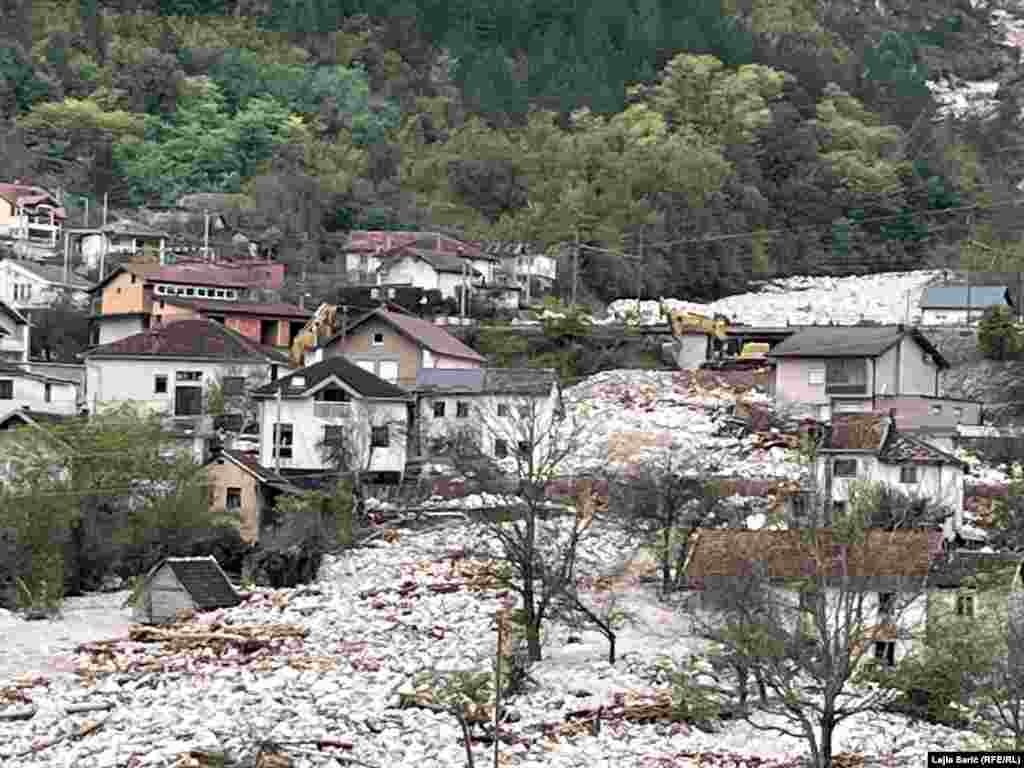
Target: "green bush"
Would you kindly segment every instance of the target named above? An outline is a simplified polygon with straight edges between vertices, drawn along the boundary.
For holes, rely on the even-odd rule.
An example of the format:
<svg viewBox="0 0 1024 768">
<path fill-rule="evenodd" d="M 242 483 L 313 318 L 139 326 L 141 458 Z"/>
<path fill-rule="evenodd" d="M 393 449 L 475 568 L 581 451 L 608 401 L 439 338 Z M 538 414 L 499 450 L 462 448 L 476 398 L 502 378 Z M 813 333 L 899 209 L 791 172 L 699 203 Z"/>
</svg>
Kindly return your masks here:
<svg viewBox="0 0 1024 768">
<path fill-rule="evenodd" d="M 1011 359 L 1019 355 L 1024 347 L 1024 337 L 1014 322 L 1011 312 L 1005 307 L 992 307 L 985 311 L 978 328 L 978 344 L 981 351 L 987 358 L 1000 361 Z"/>
</svg>

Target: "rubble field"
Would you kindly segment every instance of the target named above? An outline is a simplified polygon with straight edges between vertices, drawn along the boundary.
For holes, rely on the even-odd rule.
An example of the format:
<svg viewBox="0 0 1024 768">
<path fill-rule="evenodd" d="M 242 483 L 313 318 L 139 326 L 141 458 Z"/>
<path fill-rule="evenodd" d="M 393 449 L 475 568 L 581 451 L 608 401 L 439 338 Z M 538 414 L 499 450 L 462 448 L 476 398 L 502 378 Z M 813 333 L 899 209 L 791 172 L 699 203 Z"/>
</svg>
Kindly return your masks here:
<svg viewBox="0 0 1024 768">
<path fill-rule="evenodd" d="M 464 525 L 417 533 L 403 531 L 325 561 L 318 583 L 294 589 L 252 591 L 238 607 L 202 614 L 167 627 L 132 627 L 124 638 L 81 643 L 62 662 L 63 674 L 0 676 L 0 761 L 3 765 L 65 767 L 258 765 L 262 768 L 353 765 L 445 767 L 465 765 L 465 748 L 457 719 L 441 709 L 414 705 L 423 692 L 415 683 L 422 672 L 489 671 L 496 643 L 494 613 L 506 605 L 508 594 L 496 587 L 490 565 L 460 556 L 484 537 L 484 530 Z M 525 693 L 510 702 L 500 732 L 503 765 L 539 768 L 698 766 L 796 768 L 805 750 L 799 741 L 765 734 L 745 723 L 724 721 L 714 733 L 666 718 L 668 687 L 656 664 L 660 655 L 681 659 L 700 649 L 686 638 L 686 612 L 666 608 L 643 586 L 622 595 L 635 621 L 620 632 L 617 665 L 608 665 L 602 636 L 554 623 L 544 633 L 544 660 L 531 668 Z M 901 765 L 924 765 L 928 749 L 956 749 L 964 735 L 944 728 L 911 723 L 898 716 L 873 716 L 848 720 L 836 734 L 841 766 L 852 768 L 883 757 Z M 588 561 L 614 562 L 628 545 L 619 532 L 607 531 L 589 538 L 583 554 Z M 476 765 L 490 764 L 493 743 L 488 726 L 468 723 Z M 7 638 L 44 626 L 59 632 L 60 622 L 25 622 L 8 615 L 4 625 Z M 596 736 L 591 722 L 596 716 L 602 720 Z"/>
</svg>

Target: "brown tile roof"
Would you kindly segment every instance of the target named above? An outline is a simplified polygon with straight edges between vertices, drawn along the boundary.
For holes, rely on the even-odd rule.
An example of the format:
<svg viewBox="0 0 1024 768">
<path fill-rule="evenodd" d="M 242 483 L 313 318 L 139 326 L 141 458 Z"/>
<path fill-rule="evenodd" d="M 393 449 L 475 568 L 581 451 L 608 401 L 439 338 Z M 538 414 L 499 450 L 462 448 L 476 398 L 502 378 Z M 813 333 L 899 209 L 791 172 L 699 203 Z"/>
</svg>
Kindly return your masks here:
<svg viewBox="0 0 1024 768">
<path fill-rule="evenodd" d="M 270 287 L 273 279 L 269 266 L 261 276 L 259 267 L 254 265 L 234 266 L 223 264 L 197 263 L 184 263 L 165 266 L 148 275 L 148 281 L 221 287 Z"/>
<path fill-rule="evenodd" d="M 825 447 L 834 450 L 879 450 L 882 446 L 882 441 L 886 434 L 886 429 L 888 422 L 888 415 L 876 413 L 859 413 L 857 414 L 841 414 L 833 416 L 831 428 Z"/>
<path fill-rule="evenodd" d="M 217 322 L 204 319 L 189 319 L 174 322 L 103 345 L 95 347 L 84 354 L 85 358 L 127 357 L 144 356 L 211 359 L 262 362 L 278 364 L 286 363 L 286 359 L 279 353 L 256 343 Z"/>
<path fill-rule="evenodd" d="M 200 299 L 160 296 L 160 300 L 171 304 L 193 308 L 203 313 L 246 314 L 294 318 L 298 320 L 307 320 L 312 316 L 312 312 L 287 303 L 250 303 L 209 299 Z"/>
<path fill-rule="evenodd" d="M 49 202 L 54 208 L 55 217 L 59 219 L 66 219 L 66 210 L 58 204 L 56 197 L 46 190 L 36 186 L 17 183 L 0 183 L 0 197 L 13 204 L 20 203 L 24 205 L 30 205 L 45 202 Z"/>
<path fill-rule="evenodd" d="M 962 461 L 955 456 L 919 439 L 903 433 L 894 432 L 889 437 L 879 453 L 879 458 L 887 463 L 900 464 L 908 463 L 921 464 L 952 464 L 963 465 Z"/>
<path fill-rule="evenodd" d="M 424 320 L 405 314 L 379 309 L 371 312 L 356 321 L 346 331 L 350 333 L 361 324 L 371 319 L 382 320 L 410 338 L 421 346 L 425 347 L 435 353 L 451 357 L 470 360 L 482 363 L 486 362 L 485 358 L 439 326 Z M 322 345 L 327 346 L 341 336 L 340 332 Z"/>
<path fill-rule="evenodd" d="M 837 580 L 842 572 L 842 548 L 834 544 L 833 532 L 827 528 L 814 531 L 757 531 L 700 529 L 694 535 L 685 572 L 692 588 L 699 589 L 717 579 L 733 579 L 750 573 L 754 563 L 762 564 L 768 577 L 776 582 L 827 575 L 830 580 Z M 929 573 L 932 559 L 941 553 L 941 531 L 917 529 L 898 531 L 869 530 L 863 543 L 850 546 L 846 555 L 847 571 L 853 580 L 875 584 L 888 580 L 925 579 Z M 816 559 L 825 565 L 815 566 Z M 813 540 L 801 537 L 813 536 Z"/>
</svg>

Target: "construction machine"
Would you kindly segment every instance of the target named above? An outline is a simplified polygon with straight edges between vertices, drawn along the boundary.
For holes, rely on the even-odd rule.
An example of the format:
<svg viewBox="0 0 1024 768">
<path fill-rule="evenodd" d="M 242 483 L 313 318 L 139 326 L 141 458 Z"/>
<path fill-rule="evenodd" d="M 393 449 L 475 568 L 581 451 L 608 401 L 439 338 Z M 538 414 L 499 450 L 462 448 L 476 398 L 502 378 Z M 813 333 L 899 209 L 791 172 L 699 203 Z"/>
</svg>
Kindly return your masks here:
<svg viewBox="0 0 1024 768">
<path fill-rule="evenodd" d="M 710 318 L 696 313 L 670 310 L 662 305 L 662 313 L 668 317 L 674 341 L 663 345 L 663 354 L 670 358 L 675 365 L 682 369 L 695 369 L 701 367 L 711 356 L 713 339 L 717 341 L 719 346 L 727 340 L 728 321 L 723 317 Z"/>
<path fill-rule="evenodd" d="M 304 364 L 305 352 L 316 347 L 321 341 L 329 338 L 335 334 L 337 329 L 338 305 L 323 303 L 318 308 L 314 314 L 292 341 L 290 349 L 290 360 L 293 366 L 301 368 Z"/>
</svg>

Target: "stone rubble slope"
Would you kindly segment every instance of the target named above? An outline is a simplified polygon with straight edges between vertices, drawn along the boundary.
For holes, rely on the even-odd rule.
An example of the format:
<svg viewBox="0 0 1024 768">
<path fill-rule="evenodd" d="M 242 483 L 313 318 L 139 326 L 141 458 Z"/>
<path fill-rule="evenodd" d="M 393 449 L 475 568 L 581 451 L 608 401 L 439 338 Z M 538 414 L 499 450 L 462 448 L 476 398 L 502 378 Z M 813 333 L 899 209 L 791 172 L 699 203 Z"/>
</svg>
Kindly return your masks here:
<svg viewBox="0 0 1024 768">
<path fill-rule="evenodd" d="M 709 316 L 724 315 L 735 323 L 764 326 L 840 324 L 851 325 L 864 320 L 885 324 L 912 323 L 921 316 L 919 306 L 924 289 L 930 284 L 941 281 L 944 273 L 940 270 L 920 270 L 909 272 L 896 272 L 844 277 L 818 277 L 798 276 L 772 281 L 758 291 L 725 297 L 709 304 L 671 298 L 664 299 L 664 304 L 673 310 L 692 312 Z M 608 316 L 600 322 L 622 322 L 639 316 L 639 324 L 646 325 L 667 322 L 660 314 L 659 302 L 621 298 L 608 306 Z"/>
<path fill-rule="evenodd" d="M 289 590 L 261 590 L 237 607 L 201 615 L 190 623 L 192 631 L 285 625 L 301 628 L 307 634 L 254 650 L 168 652 L 155 643 L 124 643 L 108 647 L 110 660 L 124 664 L 124 671 L 101 672 L 95 653 L 64 660 L 81 669 L 80 677 L 23 678 L 17 688 L 0 679 L 0 714 L 12 691 L 39 709 L 31 720 L 0 723 L 0 761 L 3 765 L 92 768 L 186 765 L 183 756 L 196 749 L 237 759 L 263 739 L 285 744 L 308 739 L 313 746 L 288 747 L 296 768 L 343 765 L 331 753 L 371 765 L 440 768 L 465 765 L 458 725 L 450 715 L 421 709 L 395 709 L 401 695 L 410 691 L 415 674 L 427 670 L 489 670 L 495 644 L 494 615 L 508 595 L 472 582 L 458 556 L 486 537 L 480 527 L 465 526 L 418 533 L 402 531 L 396 539 L 326 559 L 317 584 Z M 508 765 L 524 768 L 574 768 L 687 765 L 678 755 L 714 752 L 720 759 L 702 764 L 726 766 L 725 753 L 759 754 L 774 766 L 794 766 L 804 747 L 792 739 L 771 737 L 742 723 L 726 724 L 714 735 L 680 724 L 606 722 L 599 736 L 545 737 L 575 709 L 653 687 L 651 669 L 657 653 L 686 654 L 676 616 L 659 607 L 650 595 L 639 595 L 630 607 L 642 607 L 646 620 L 622 632 L 623 656 L 614 668 L 606 662 L 604 643 L 591 632 L 567 645 L 569 630 L 555 624 L 548 633 L 544 660 L 530 671 L 538 684 L 510 703 L 516 721 L 503 727 L 511 743 L 501 746 Z M 881 755 L 893 751 L 898 765 L 923 765 L 926 751 L 957 748 L 961 734 L 936 726 L 912 725 L 897 716 L 851 718 L 837 733 L 837 750 Z M 587 560 L 613 562 L 622 555 L 622 534 L 595 535 L 585 548 Z M 108 711 L 68 714 L 67 707 L 96 702 L 112 705 Z M 477 765 L 489 764 L 491 745 L 474 745 Z M 164 671 L 139 671 L 143 661 Z"/>
</svg>

